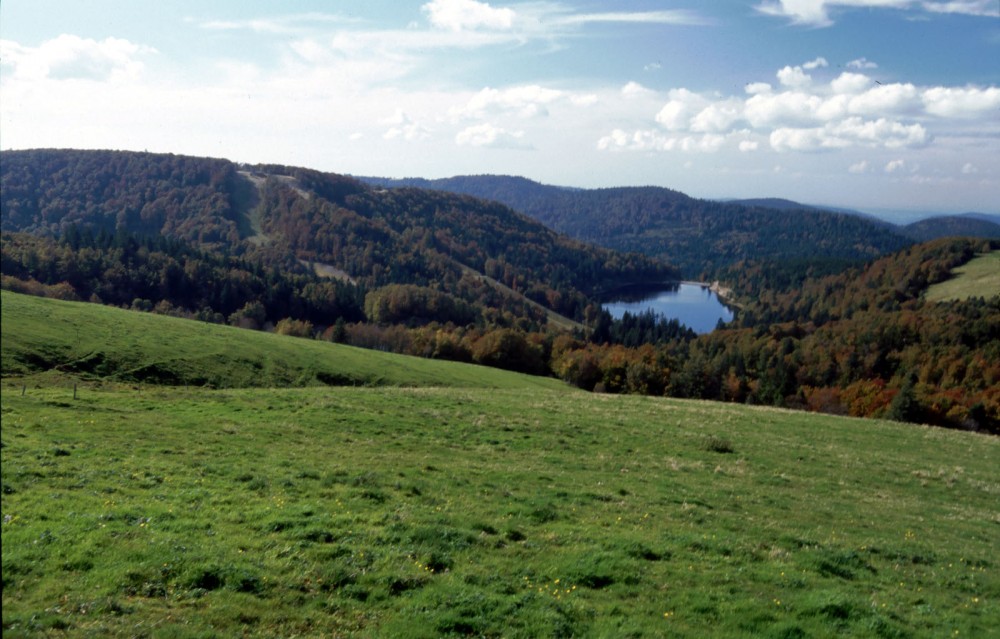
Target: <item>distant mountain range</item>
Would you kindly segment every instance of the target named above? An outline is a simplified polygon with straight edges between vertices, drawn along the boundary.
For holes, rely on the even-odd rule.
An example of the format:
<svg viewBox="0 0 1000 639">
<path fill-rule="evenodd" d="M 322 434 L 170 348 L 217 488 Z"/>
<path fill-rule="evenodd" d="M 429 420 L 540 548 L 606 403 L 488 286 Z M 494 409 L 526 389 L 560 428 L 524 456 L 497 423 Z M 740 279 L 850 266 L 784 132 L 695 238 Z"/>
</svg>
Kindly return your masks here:
<svg viewBox="0 0 1000 639">
<path fill-rule="evenodd" d="M 988 215 L 976 214 L 933 218 L 901 227 L 857 211 L 809 205 L 777 198 L 718 201 L 693 198 L 680 192 L 660 187 L 631 187 L 596 189 L 578 189 L 546 185 L 518 176 L 477 175 L 430 180 L 420 178 L 398 179 L 359 177 L 363 182 L 384 187 L 434 189 L 497 201 L 538 220 L 550 228 L 576 238 L 618 250 L 636 251 L 670 261 L 680 267 L 687 277 L 707 277 L 719 269 L 746 260 L 793 260 L 798 262 L 861 261 L 891 253 L 915 242 L 947 236 L 1000 237 L 1000 225 Z"/>
</svg>

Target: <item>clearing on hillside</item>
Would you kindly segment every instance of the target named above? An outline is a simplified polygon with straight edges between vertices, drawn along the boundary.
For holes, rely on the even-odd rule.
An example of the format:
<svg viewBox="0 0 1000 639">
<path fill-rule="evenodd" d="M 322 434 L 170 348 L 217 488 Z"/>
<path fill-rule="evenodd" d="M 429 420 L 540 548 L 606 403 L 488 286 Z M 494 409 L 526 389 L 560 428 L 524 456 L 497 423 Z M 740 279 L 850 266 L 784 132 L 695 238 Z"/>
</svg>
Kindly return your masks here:
<svg viewBox="0 0 1000 639">
<path fill-rule="evenodd" d="M 954 269 L 952 278 L 929 288 L 925 296 L 928 301 L 937 302 L 956 300 L 963 300 L 975 297 L 982 297 L 987 299 L 1000 294 L 1000 251 L 992 251 L 983 255 L 978 256 L 962 266 Z"/>
</svg>

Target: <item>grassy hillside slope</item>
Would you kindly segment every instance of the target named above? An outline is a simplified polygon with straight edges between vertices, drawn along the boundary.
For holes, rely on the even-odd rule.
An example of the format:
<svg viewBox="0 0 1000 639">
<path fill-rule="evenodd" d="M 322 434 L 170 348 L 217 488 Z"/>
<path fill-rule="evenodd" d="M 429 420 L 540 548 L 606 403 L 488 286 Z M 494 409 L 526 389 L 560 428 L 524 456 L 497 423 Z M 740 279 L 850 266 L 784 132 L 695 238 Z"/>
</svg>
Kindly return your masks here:
<svg viewBox="0 0 1000 639">
<path fill-rule="evenodd" d="M 933 285 L 926 293 L 926 300 L 937 302 L 953 300 L 963 300 L 975 297 L 981 297 L 988 298 L 1000 294 L 1000 251 L 995 250 L 979 256 L 953 271 L 953 277 L 943 282 Z"/>
<path fill-rule="evenodd" d="M 995 545 L 1000 518 L 1000 440 L 975 434 L 710 403 L 534 390 L 338 388 L 209 390 L 157 387 L 83 390 L 75 402 L 66 390 L 3 387 L 3 636 L 275 637 L 572 637 L 984 637 L 996 631 L 1000 617 L 1000 577 Z"/>
<path fill-rule="evenodd" d="M 575 637 L 986 637 L 1000 626 L 1000 569 L 995 552 L 1000 519 L 1000 439 L 969 433 L 734 405 L 628 396 L 591 395 L 494 370 L 404 358 L 88 305 L 60 303 L 3 293 L 2 303 L 2 591 L 3 637 Z M 146 367 L 228 383 L 313 383 L 321 372 L 420 387 L 209 388 L 118 384 Z M 44 361 L 74 375 L 104 377 L 73 392 L 53 372 L 17 378 Z"/>
<path fill-rule="evenodd" d="M 2 291 L 2 346 L 0 350 L 0 370 L 5 377 L 60 374 L 91 380 L 219 387 L 257 387 L 331 385 L 454 386 L 489 388 L 563 387 L 560 381 L 522 375 L 474 365 L 459 365 L 241 329 L 90 304 L 58 301 Z"/>
</svg>

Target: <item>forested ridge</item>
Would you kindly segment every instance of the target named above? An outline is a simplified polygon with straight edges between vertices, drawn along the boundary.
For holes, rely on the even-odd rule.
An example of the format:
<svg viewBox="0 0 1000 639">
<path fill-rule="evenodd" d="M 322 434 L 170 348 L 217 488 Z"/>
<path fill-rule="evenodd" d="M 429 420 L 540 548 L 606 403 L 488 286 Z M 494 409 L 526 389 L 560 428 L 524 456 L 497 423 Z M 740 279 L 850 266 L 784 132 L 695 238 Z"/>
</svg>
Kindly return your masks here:
<svg viewBox="0 0 1000 639">
<path fill-rule="evenodd" d="M 679 275 L 671 265 L 636 254 L 626 255 L 574 241 L 498 204 L 472 198 L 418 190 L 390 191 L 374 189 L 352 178 L 299 168 L 268 165 L 245 167 L 223 160 L 160 154 L 105 151 L 34 150 L 3 152 L 0 173 L 2 230 L 59 238 L 71 228 L 175 238 L 208 249 L 220 249 L 238 255 L 266 250 L 272 262 L 284 263 L 292 258 L 332 265 L 369 289 L 392 284 L 410 284 L 428 287 L 475 304 L 487 304 L 496 318 L 508 324 L 520 318 L 535 324 L 543 320 L 520 296 L 579 320 L 595 305 L 595 295 L 613 281 L 667 281 Z M 483 275 L 507 287 L 492 286 Z"/>
<path fill-rule="evenodd" d="M 663 187 L 630 187 L 591 189 L 572 189 L 543 185 L 523 178 L 485 175 L 452 177 L 438 180 L 363 178 L 370 183 L 385 186 L 432 188 L 496 200 L 538 220 L 550 228 L 582 240 L 623 251 L 633 251 L 664 259 L 680 268 L 687 279 L 714 279 L 717 270 L 746 259 L 846 260 L 864 262 L 896 251 L 914 242 L 885 224 L 853 215 L 799 206 L 762 206 L 698 199 Z"/>
<path fill-rule="evenodd" d="M 90 301 L 421 356 L 466 361 L 542 375 L 554 375 L 587 390 L 676 396 L 769 405 L 1000 432 L 1000 296 L 930 304 L 923 293 L 979 253 L 1000 250 L 1000 240 L 951 239 L 906 246 L 885 258 L 872 242 L 842 249 L 841 217 L 824 218 L 830 256 L 804 255 L 801 250 L 738 259 L 724 239 L 703 245 L 700 264 L 732 291 L 741 308 L 732 324 L 699 337 L 678 323 L 647 314 L 614 320 L 599 308 L 597 293 L 618 284 L 675 279 L 677 270 L 653 258 L 592 247 L 560 235 L 498 203 L 414 187 L 383 190 L 344 176 L 276 165 L 240 166 L 221 160 L 134 153 L 67 151 L 28 151 L 2 153 L 2 278 L 4 288 L 40 295 Z M 578 320 L 569 328 L 550 324 L 545 308 Z M 774 231 L 807 243 L 808 232 L 797 227 Z M 313 265 L 335 266 L 339 278 L 321 277 Z M 645 200 L 630 198 L 636 216 Z M 648 189 L 650 207 L 659 195 Z"/>
</svg>

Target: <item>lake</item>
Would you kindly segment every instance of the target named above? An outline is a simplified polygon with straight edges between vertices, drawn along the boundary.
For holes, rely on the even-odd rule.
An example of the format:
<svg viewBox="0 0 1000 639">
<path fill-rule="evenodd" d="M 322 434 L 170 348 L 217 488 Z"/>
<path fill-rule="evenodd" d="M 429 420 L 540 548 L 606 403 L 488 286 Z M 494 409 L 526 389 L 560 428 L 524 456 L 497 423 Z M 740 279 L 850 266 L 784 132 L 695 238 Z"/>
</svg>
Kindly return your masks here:
<svg viewBox="0 0 1000 639">
<path fill-rule="evenodd" d="M 720 318 L 725 322 L 733 320 L 733 311 L 723 304 L 715 293 L 706 286 L 694 283 L 677 283 L 652 287 L 647 285 L 625 288 L 614 292 L 602 306 L 615 318 L 620 318 L 627 312 L 636 315 L 651 310 L 668 319 L 676 319 L 700 334 L 708 333 L 715 329 Z"/>
</svg>

